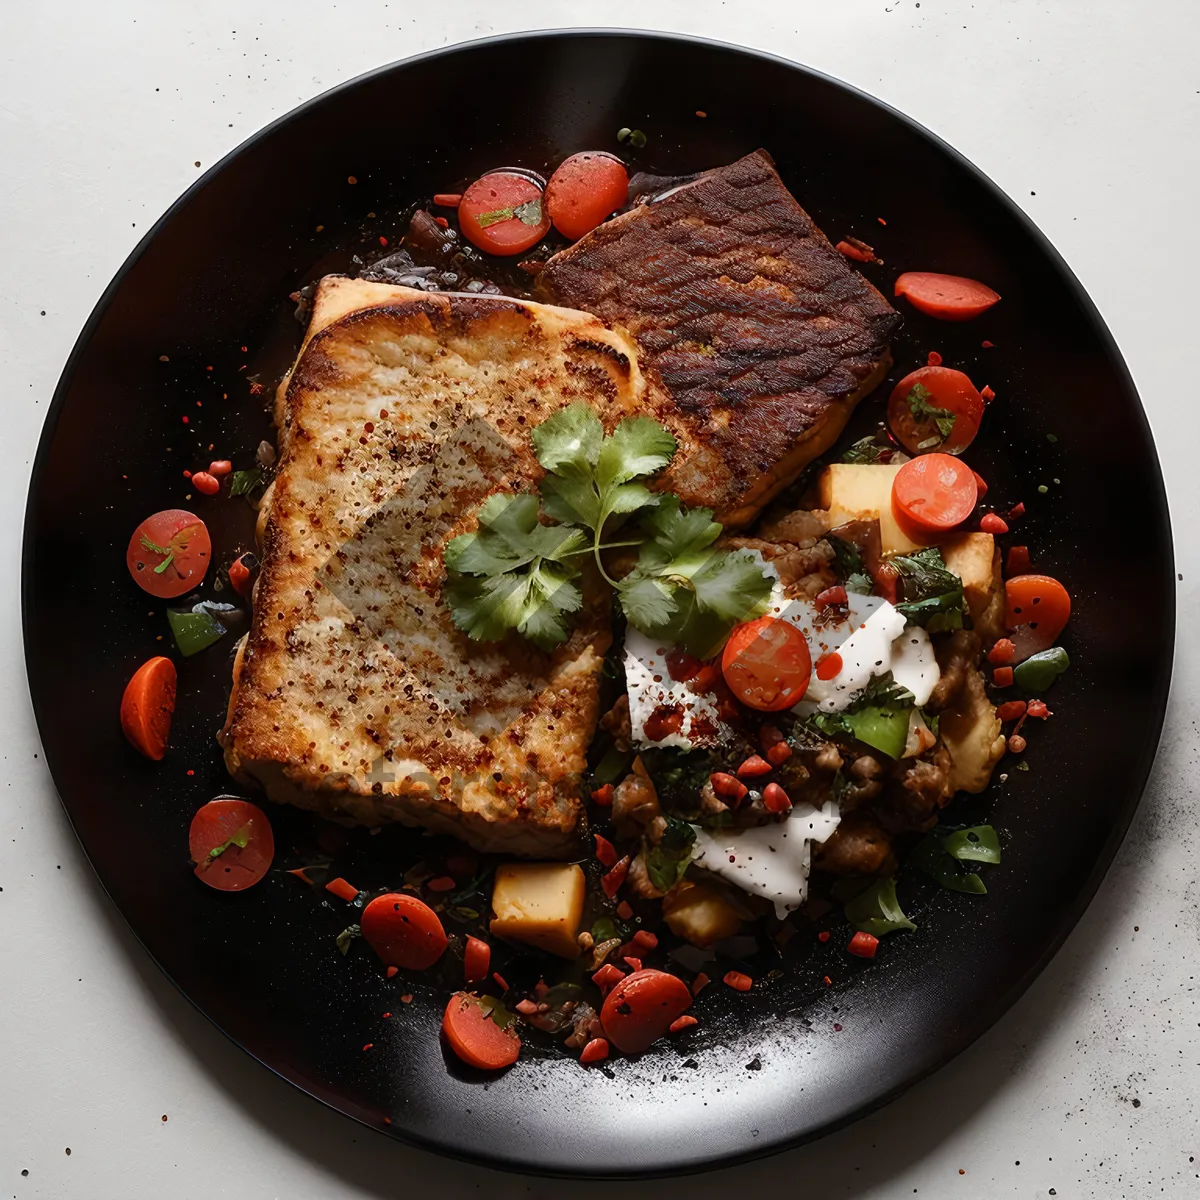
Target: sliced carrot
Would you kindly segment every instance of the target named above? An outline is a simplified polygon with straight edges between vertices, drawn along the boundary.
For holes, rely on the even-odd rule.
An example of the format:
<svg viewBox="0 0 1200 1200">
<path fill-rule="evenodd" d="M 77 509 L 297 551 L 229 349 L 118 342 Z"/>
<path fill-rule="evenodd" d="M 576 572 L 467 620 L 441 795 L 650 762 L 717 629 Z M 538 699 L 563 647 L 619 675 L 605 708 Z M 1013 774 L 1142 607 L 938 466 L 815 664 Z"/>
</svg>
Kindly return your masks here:
<svg viewBox="0 0 1200 1200">
<path fill-rule="evenodd" d="M 520 1054 L 521 1042 L 514 1028 L 499 1025 L 477 997 L 469 993 L 460 992 L 451 997 L 444 1012 L 442 1030 L 451 1049 L 466 1064 L 481 1070 L 500 1070 L 513 1064 Z"/>
<path fill-rule="evenodd" d="M 346 902 L 352 902 L 358 897 L 358 890 L 346 880 L 339 876 L 326 883 L 325 889 Z"/>
<path fill-rule="evenodd" d="M 189 829 L 189 852 L 195 864 L 194 873 L 201 881 L 217 890 L 239 891 L 254 885 L 262 879 L 270 867 L 274 852 L 273 832 L 266 814 L 254 804 L 236 797 L 219 797 L 201 807 L 194 816 Z"/>
<path fill-rule="evenodd" d="M 474 982 L 483 980 L 487 977 L 490 965 L 491 949 L 487 943 L 472 936 L 468 936 L 464 954 L 464 977 L 467 982 Z"/>
<path fill-rule="evenodd" d="M 927 272 L 904 272 L 895 283 L 895 295 L 907 298 L 918 311 L 943 320 L 954 321 L 965 321 L 981 315 L 1002 299 L 999 294 L 985 284 L 971 278 Z"/>
<path fill-rule="evenodd" d="M 728 986 L 739 991 L 746 991 L 750 990 L 753 984 L 752 978 L 744 973 L 735 971 L 729 971 L 723 978 L 723 982 Z"/>
<path fill-rule="evenodd" d="M 424 970 L 437 962 L 447 948 L 448 940 L 437 914 L 417 897 L 402 893 L 387 893 L 371 901 L 364 911 L 360 922 L 363 937 L 385 963 L 411 970 Z"/>
<path fill-rule="evenodd" d="M 459 223 L 463 233 L 475 246 L 490 253 L 504 256 L 522 253 L 542 239 L 550 228 L 550 220 L 546 212 L 541 188 L 528 177 L 510 172 L 493 172 L 482 177 L 470 186 L 463 195 L 458 210 Z"/>
<path fill-rule="evenodd" d="M 692 995 L 686 984 L 676 976 L 658 970 L 647 969 L 638 971 L 619 982 L 606 997 L 601 1013 L 601 1021 L 606 1038 L 626 1055 L 640 1053 L 668 1032 L 670 1025 L 691 1005 Z"/>
<path fill-rule="evenodd" d="M 127 684 L 120 707 L 120 719 L 123 732 L 133 747 L 150 759 L 158 761 L 163 758 L 166 750 L 176 698 L 177 672 L 173 662 L 165 657 L 155 657 L 143 664 Z"/>
<path fill-rule="evenodd" d="M 555 170 L 546 187 L 545 198 L 548 213 L 556 229 L 571 241 L 577 240 L 599 225 L 610 215 L 625 206 L 628 198 L 628 174 L 623 164 L 613 156 L 602 152 L 581 152 L 569 157 Z"/>
<path fill-rule="evenodd" d="M 903 465 L 894 478 L 891 497 L 893 513 L 903 531 L 915 534 L 914 540 L 923 540 L 949 531 L 962 523 L 971 513 L 977 501 L 977 487 L 972 470 L 954 456 L 941 453 L 929 453 L 913 459 Z"/>
<path fill-rule="evenodd" d="M 1014 632 L 1011 639 L 1015 647 L 1015 658 L 1021 660 L 1053 646 L 1067 623 L 1071 612 L 1070 596 L 1065 587 L 1055 579 L 1046 575 L 1026 574 L 1016 576 L 1006 581 L 1006 626 Z"/>
<path fill-rule="evenodd" d="M 462 195 L 457 193 L 439 193 L 432 197 L 433 204 L 440 207 L 457 208 L 461 203 L 462 199 Z"/>
</svg>

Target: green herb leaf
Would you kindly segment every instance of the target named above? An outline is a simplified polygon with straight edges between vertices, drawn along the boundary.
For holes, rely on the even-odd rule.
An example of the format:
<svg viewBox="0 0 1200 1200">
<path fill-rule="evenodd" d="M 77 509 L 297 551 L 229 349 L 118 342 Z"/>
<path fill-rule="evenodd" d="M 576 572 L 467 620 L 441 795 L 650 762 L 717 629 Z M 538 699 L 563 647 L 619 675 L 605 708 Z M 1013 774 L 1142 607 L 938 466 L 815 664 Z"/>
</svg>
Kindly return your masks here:
<svg viewBox="0 0 1200 1200">
<path fill-rule="evenodd" d="M 632 751 L 621 751 L 614 746 L 609 748 L 597 763 L 592 773 L 593 778 L 598 786 L 603 786 L 610 783 L 614 784 L 622 780 L 629 771 L 634 756 Z"/>
<path fill-rule="evenodd" d="M 630 137 L 632 130 L 628 127 L 622 127 L 617 132 L 616 137 L 619 142 L 624 142 Z"/>
<path fill-rule="evenodd" d="M 834 565 L 837 575 L 844 580 L 855 574 L 866 574 L 866 568 L 861 552 L 853 542 L 832 534 L 827 534 L 825 539 L 834 552 Z"/>
<path fill-rule="evenodd" d="M 946 568 L 940 548 L 930 547 L 910 555 L 894 555 L 888 562 L 900 572 L 899 582 L 903 598 L 896 606 L 909 623 L 921 625 L 930 633 L 962 628 L 964 615 L 964 597 L 961 579 Z"/>
<path fill-rule="evenodd" d="M 248 844 L 250 833 L 248 825 L 238 830 L 232 837 L 220 845 L 209 851 L 209 859 L 218 859 L 230 846 L 234 845 L 244 849 Z"/>
<path fill-rule="evenodd" d="M 692 856 L 696 835 L 694 828 L 685 821 L 675 817 L 668 817 L 666 828 L 658 844 L 649 848 L 644 855 L 649 879 L 659 891 L 667 892 L 682 879 Z"/>
<path fill-rule="evenodd" d="M 919 843 L 910 856 L 910 862 L 947 889 L 968 894 L 986 894 L 987 889 L 979 875 L 966 869 L 957 858 L 948 851 L 943 843 L 943 839 L 935 829 Z"/>
<path fill-rule="evenodd" d="M 808 718 L 807 724 L 826 738 L 851 738 L 871 747 L 892 758 L 899 760 L 907 744 L 911 710 L 916 702 L 912 692 L 895 683 L 890 671 L 871 679 L 849 708 L 841 712 L 817 712 Z"/>
<path fill-rule="evenodd" d="M 997 833 L 991 825 L 981 825 L 951 832 L 942 838 L 942 845 L 946 852 L 960 862 L 970 861 L 992 864 L 999 864 L 1001 860 L 1001 850 Z"/>
<path fill-rule="evenodd" d="M 230 476 L 230 496 L 236 496 L 249 494 L 262 486 L 265 477 L 263 472 L 259 467 L 248 470 L 234 471 Z"/>
<path fill-rule="evenodd" d="M 630 132 L 629 139 L 630 145 L 637 149 L 643 148 L 647 142 L 647 135 L 639 129 L 634 129 Z"/>
<path fill-rule="evenodd" d="M 485 994 L 475 998 L 485 1011 L 486 1015 L 502 1028 L 508 1028 L 515 1019 L 514 1014 L 507 1009 L 499 999 L 490 995 Z"/>
<path fill-rule="evenodd" d="M 1014 680 L 1018 687 L 1033 692 L 1041 692 L 1047 690 L 1059 676 L 1070 667 L 1070 658 L 1063 647 L 1054 647 L 1048 650 L 1037 653 L 1018 665 L 1014 670 Z"/>
<path fill-rule="evenodd" d="M 920 449 L 925 449 L 942 444 L 949 438 L 953 430 L 956 418 L 955 414 L 949 410 L 932 405 L 932 394 L 922 384 L 916 383 L 909 391 L 907 401 L 914 420 L 919 423 L 933 422 L 940 436 L 930 438 L 918 444 Z"/>
<path fill-rule="evenodd" d="M 590 931 L 595 945 L 619 937 L 615 921 L 610 917 L 601 917 L 595 921 Z"/>
<path fill-rule="evenodd" d="M 337 935 L 336 942 L 337 948 L 341 954 L 346 955 L 353 940 L 361 936 L 361 926 L 357 923 L 348 926 Z"/>
<path fill-rule="evenodd" d="M 140 540 L 140 544 L 147 550 L 165 556 L 162 562 L 153 569 L 155 574 L 163 574 L 173 562 L 174 552 L 168 547 L 160 546 L 152 541 L 144 534 Z"/>
<path fill-rule="evenodd" d="M 858 930 L 880 937 L 894 931 L 915 929 L 916 925 L 905 915 L 898 901 L 896 891 L 896 878 L 892 876 L 877 881 L 844 906 L 846 919 Z"/>
<path fill-rule="evenodd" d="M 540 198 L 535 198 L 519 205 L 499 208 L 478 215 L 476 221 L 482 229 L 514 218 L 529 226 L 541 225 L 543 218 L 542 202 Z"/>
<path fill-rule="evenodd" d="M 840 461 L 844 463 L 889 463 L 896 451 L 888 444 L 880 441 L 876 435 L 870 435 L 859 440 L 851 445 L 843 452 Z"/>
<path fill-rule="evenodd" d="M 228 630 L 207 611 L 184 611 L 167 609 L 168 622 L 179 650 L 185 657 L 193 655 L 205 649 L 223 637 Z"/>
</svg>

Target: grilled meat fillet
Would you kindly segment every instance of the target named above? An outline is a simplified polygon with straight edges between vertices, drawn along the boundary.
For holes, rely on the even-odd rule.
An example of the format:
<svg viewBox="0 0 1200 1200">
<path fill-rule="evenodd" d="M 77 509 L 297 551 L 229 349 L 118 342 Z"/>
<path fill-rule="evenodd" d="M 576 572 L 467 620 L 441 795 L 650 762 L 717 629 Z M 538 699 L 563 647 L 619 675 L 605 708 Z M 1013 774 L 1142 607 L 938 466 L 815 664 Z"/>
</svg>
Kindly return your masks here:
<svg viewBox="0 0 1200 1200">
<path fill-rule="evenodd" d="M 453 833 L 478 848 L 548 858 L 572 854 L 580 808 L 579 784 L 598 714 L 598 677 L 610 636 L 605 589 L 587 581 L 571 639 L 547 654 L 522 638 L 488 644 L 468 641 L 442 605 L 445 541 L 476 526 L 473 515 L 490 493 L 528 491 L 541 476 L 527 431 L 559 408 L 580 399 L 592 405 L 608 428 L 641 407 L 645 389 L 632 341 L 585 314 L 493 297 L 433 294 L 345 279 L 326 279 L 317 294 L 311 331 L 279 398 L 281 457 L 269 499 L 252 625 L 236 664 L 234 689 L 222 738 L 227 766 L 236 779 L 261 786 L 270 798 L 364 825 L 398 821 Z"/>
<path fill-rule="evenodd" d="M 691 503 L 712 507 L 718 520 L 733 527 L 748 524 L 766 503 L 837 439 L 857 401 L 881 381 L 891 361 L 887 342 L 901 319 L 876 288 L 849 266 L 783 184 L 769 155 L 762 149 L 730 165 L 710 171 L 608 221 L 549 260 L 539 277 L 539 291 L 554 302 L 582 309 L 633 333 L 640 347 L 643 368 L 657 389 L 653 414 L 675 432 L 681 448 L 660 485 Z"/>
</svg>

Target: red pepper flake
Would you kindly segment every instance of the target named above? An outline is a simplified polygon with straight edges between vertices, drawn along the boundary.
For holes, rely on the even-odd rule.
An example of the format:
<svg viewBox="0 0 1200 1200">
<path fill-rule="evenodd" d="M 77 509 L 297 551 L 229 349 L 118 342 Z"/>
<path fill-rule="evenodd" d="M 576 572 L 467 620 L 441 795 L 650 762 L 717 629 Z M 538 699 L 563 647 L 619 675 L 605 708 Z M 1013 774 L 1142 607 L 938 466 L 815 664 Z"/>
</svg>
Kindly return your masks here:
<svg viewBox="0 0 1200 1200">
<path fill-rule="evenodd" d="M 622 901 L 617 908 L 617 912 L 619 917 L 624 920 L 630 920 L 634 915 L 632 907 L 626 901 Z"/>
<path fill-rule="evenodd" d="M 597 832 L 594 836 L 596 845 L 596 858 L 605 867 L 612 868 L 618 860 L 616 849 L 610 841 L 602 835 Z"/>
<path fill-rule="evenodd" d="M 633 956 L 624 956 L 623 961 L 630 967 L 631 971 L 637 972 L 643 970 L 643 964 L 641 959 Z"/>
<path fill-rule="evenodd" d="M 462 198 L 461 194 L 455 193 L 440 193 L 433 196 L 432 201 L 435 206 L 453 208 L 457 208 L 461 203 Z"/>
<path fill-rule="evenodd" d="M 194 776 L 195 772 L 193 769 L 188 769 L 185 773 L 189 776 Z"/>
<path fill-rule="evenodd" d="M 1001 704 L 996 711 L 997 718 L 1004 722 L 1021 718 L 1026 714 L 1027 705 L 1024 700 L 1013 700 Z"/>
<path fill-rule="evenodd" d="M 387 247 L 389 243 L 387 236 L 380 235 L 378 239 L 379 243 L 382 247 Z"/>
<path fill-rule="evenodd" d="M 610 899 L 614 898 L 627 877 L 630 864 L 630 857 L 625 854 L 601 879 L 602 887 L 605 893 Z"/>
<path fill-rule="evenodd" d="M 739 801 L 747 795 L 749 789 L 735 777 L 726 773 L 720 772 L 710 775 L 710 781 L 716 795 Z"/>
<path fill-rule="evenodd" d="M 403 994 L 400 998 L 402 1003 L 406 1004 L 406 1005 L 411 1003 L 413 999 L 413 994 Z"/>
<path fill-rule="evenodd" d="M 388 966 L 386 969 L 386 977 L 389 979 L 393 978 L 398 972 L 398 968 L 395 966 Z"/>
<path fill-rule="evenodd" d="M 198 471 L 193 474 L 192 482 L 196 489 L 204 495 L 216 495 L 220 489 L 220 483 L 218 479 L 206 471 Z"/>
<path fill-rule="evenodd" d="M 697 996 L 711 981 L 709 976 L 702 972 L 696 975 L 693 981 L 691 990 L 693 997 Z"/>
<path fill-rule="evenodd" d="M 371 1050 L 373 1047 L 373 1043 L 366 1043 L 362 1048 L 364 1052 Z"/>
<path fill-rule="evenodd" d="M 264 385 L 258 382 L 254 382 L 250 384 L 250 395 L 259 395 L 263 393 L 264 389 Z"/>
<path fill-rule="evenodd" d="M 592 981 L 605 996 L 619 982 L 625 978 L 624 974 L 615 964 L 607 963 L 592 975 Z"/>
<path fill-rule="evenodd" d="M 613 801 L 614 785 L 609 783 L 596 790 L 591 793 L 591 798 L 594 803 L 601 807 L 611 807 Z"/>
<path fill-rule="evenodd" d="M 858 957 L 869 958 L 874 958 L 880 940 L 876 936 L 860 931 L 855 933 L 847 947 L 849 953 Z"/>
<path fill-rule="evenodd" d="M 493 979 L 502 990 L 506 992 L 510 990 L 509 984 L 507 982 L 498 972 L 493 972 Z"/>
<path fill-rule="evenodd" d="M 887 222 L 884 218 L 880 217 L 875 218 L 881 226 L 886 226 Z"/>
<path fill-rule="evenodd" d="M 368 435 L 374 432 L 375 427 L 373 422 L 368 421 L 364 425 L 364 430 Z"/>
<path fill-rule="evenodd" d="M 308 875 L 305 868 L 290 869 L 286 873 L 297 878 L 308 885 L 312 885 L 313 881 Z"/>
<path fill-rule="evenodd" d="M 769 774 L 772 768 L 770 763 L 758 755 L 752 755 L 743 762 L 737 769 L 737 777 L 742 778 L 752 778 Z"/>
<path fill-rule="evenodd" d="M 183 475 L 185 479 L 192 479 L 192 472 L 187 469 L 183 469 Z M 125 476 L 122 477 L 125 478 Z"/>
<path fill-rule="evenodd" d="M 822 610 L 826 607 L 834 605 L 843 606 L 847 604 L 847 592 L 845 586 L 837 585 L 824 590 L 817 595 L 814 602 L 817 608 Z"/>
<path fill-rule="evenodd" d="M 340 876 L 328 882 L 325 886 L 326 890 L 347 902 L 352 902 L 358 897 L 358 890 L 346 880 Z"/>
<path fill-rule="evenodd" d="M 448 228 L 449 222 L 445 217 L 439 216 L 434 218 L 436 223 L 443 228 Z"/>
<path fill-rule="evenodd" d="M 981 397 L 985 403 L 989 403 L 994 399 L 996 394 L 992 388 L 988 385 L 985 385 L 980 392 Z"/>
<path fill-rule="evenodd" d="M 184 415 L 182 418 L 182 422 L 186 425 L 190 423 L 188 416 Z"/>
<path fill-rule="evenodd" d="M 1014 669 L 1010 666 L 1000 666 L 995 668 L 992 679 L 993 685 L 999 688 L 1006 688 L 1012 686 L 1014 681 Z"/>
<path fill-rule="evenodd" d="M 770 813 L 784 813 L 791 809 L 792 803 L 786 791 L 777 782 L 772 782 L 767 785 L 762 794 L 764 806 Z"/>
<path fill-rule="evenodd" d="M 1006 561 L 1006 575 L 1011 577 L 1030 573 L 1032 569 L 1031 558 L 1028 546 L 1010 546 Z"/>
<path fill-rule="evenodd" d="M 824 986 L 828 987 L 832 986 L 832 982 L 831 978 L 826 974 L 823 978 Z"/>
<path fill-rule="evenodd" d="M 980 519 L 980 528 L 983 532 L 995 535 L 1001 535 L 1006 533 L 1010 530 L 1007 524 L 997 513 L 987 513 Z"/>
<path fill-rule="evenodd" d="M 1053 715 L 1045 702 L 1039 699 L 1033 699 L 1028 702 L 1027 707 L 1027 713 L 1028 717 L 1036 719 L 1046 719 Z"/>
<path fill-rule="evenodd" d="M 657 948 L 659 941 L 655 934 L 647 930 L 639 930 L 633 935 L 632 942 L 633 945 L 643 951 L 648 951 Z"/>
<path fill-rule="evenodd" d="M 358 181 L 356 177 L 351 175 L 346 178 L 349 185 L 356 185 Z"/>
<path fill-rule="evenodd" d="M 390 1011 L 382 1014 L 382 1019 L 389 1019 L 392 1015 Z"/>
<path fill-rule="evenodd" d="M 213 367 L 212 365 L 208 365 L 205 369 L 209 372 L 212 372 L 214 368 Z"/>
<path fill-rule="evenodd" d="M 743 992 L 750 990 L 753 984 L 751 977 L 741 972 L 735 971 L 729 971 L 723 978 L 723 982 L 728 986 L 736 990 Z"/>
<path fill-rule="evenodd" d="M 535 1015 L 538 1011 L 538 1007 L 537 1003 L 529 999 L 523 999 L 514 1006 L 516 1011 L 526 1016 L 530 1016 Z"/>
<path fill-rule="evenodd" d="M 1015 656 L 1016 649 L 1014 644 L 1010 639 L 1000 638 L 987 654 L 988 661 L 993 665 L 1000 666 L 1011 664 Z"/>
<path fill-rule="evenodd" d="M 839 652 L 834 651 L 825 654 L 818 661 L 816 669 L 817 680 L 826 681 L 833 679 L 843 669 L 843 659 Z"/>
<path fill-rule="evenodd" d="M 873 247 L 860 239 L 849 237 L 836 243 L 836 250 L 844 256 L 854 261 L 865 263 L 882 263 L 881 259 L 876 256 Z"/>
<path fill-rule="evenodd" d="M 391 1125 L 393 1120 L 389 1117 L 384 1117 L 384 1121 L 385 1125 Z"/>
<path fill-rule="evenodd" d="M 698 1020 L 695 1016 L 688 1014 L 683 1014 L 674 1021 L 669 1027 L 669 1032 L 674 1033 L 680 1032 L 684 1029 L 698 1025 Z"/>
<path fill-rule="evenodd" d="M 231 473 L 233 468 L 231 460 L 215 460 L 210 463 L 208 470 L 209 474 L 219 478 Z"/>
<path fill-rule="evenodd" d="M 927 358 L 927 366 L 937 366 L 943 364 L 943 357 L 938 351 L 929 351 Z"/>
<path fill-rule="evenodd" d="M 779 766 L 791 756 L 792 752 L 791 746 L 785 741 L 781 741 L 768 749 L 766 755 L 768 761 L 773 766 Z"/>
<path fill-rule="evenodd" d="M 441 893 L 453 890 L 458 885 L 452 876 L 439 876 L 431 880 L 426 885 L 430 891 Z"/>
<path fill-rule="evenodd" d="M 699 118 L 703 119 L 707 117 L 707 113 L 702 110 L 696 110 L 695 115 Z"/>
<path fill-rule="evenodd" d="M 994 343 L 988 339 L 984 339 L 981 343 L 981 347 L 985 349 L 989 349 L 994 347 Z"/>
<path fill-rule="evenodd" d="M 829 930 L 824 930 L 819 932 L 817 936 L 819 942 L 823 944 L 828 942 L 832 936 Z"/>
<path fill-rule="evenodd" d="M 583 1065 L 601 1061 L 607 1058 L 609 1053 L 609 1042 L 603 1038 L 592 1038 L 584 1047 L 580 1055 L 580 1061 Z"/>
</svg>

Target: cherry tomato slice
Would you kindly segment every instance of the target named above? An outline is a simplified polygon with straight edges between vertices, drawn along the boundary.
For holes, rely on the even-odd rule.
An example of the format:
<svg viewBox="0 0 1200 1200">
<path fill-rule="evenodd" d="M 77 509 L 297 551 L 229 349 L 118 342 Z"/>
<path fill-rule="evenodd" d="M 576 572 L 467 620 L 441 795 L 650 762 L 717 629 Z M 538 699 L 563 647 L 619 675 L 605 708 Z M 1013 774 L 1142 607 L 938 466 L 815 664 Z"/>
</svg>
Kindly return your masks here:
<svg viewBox="0 0 1200 1200">
<path fill-rule="evenodd" d="M 364 910 L 360 923 L 363 937 L 386 965 L 412 970 L 424 970 L 436 963 L 446 949 L 448 940 L 437 914 L 419 898 L 403 893 L 387 893 L 372 900 Z"/>
<path fill-rule="evenodd" d="M 929 453 L 913 459 L 903 465 L 895 476 L 892 489 L 892 512 L 903 530 L 915 540 L 948 532 L 966 520 L 975 507 L 977 500 L 977 485 L 972 470 L 958 459 L 943 453 Z"/>
<path fill-rule="evenodd" d="M 252 886 L 263 878 L 270 867 L 274 853 L 273 833 L 268 819 L 262 810 L 250 802 L 235 797 L 219 797 L 201 807 L 194 816 L 189 830 L 189 850 L 195 865 L 194 873 L 201 881 L 218 890 L 239 891 Z"/>
<path fill-rule="evenodd" d="M 1055 579 L 1046 575 L 1026 574 L 1010 578 L 1005 582 L 1006 604 L 1006 625 L 1013 633 L 1011 638 L 1015 651 L 1012 661 L 1018 662 L 1055 645 L 1070 616 L 1071 608 L 1070 596 L 1065 587 Z"/>
<path fill-rule="evenodd" d="M 919 455 L 934 450 L 958 456 L 969 446 L 978 432 L 985 406 L 981 396 L 965 373 L 945 366 L 926 366 L 907 375 L 896 385 L 889 400 L 887 418 L 891 431 L 910 454 Z"/>
<path fill-rule="evenodd" d="M 922 313 L 947 321 L 966 321 L 978 316 L 992 307 L 1001 299 L 1000 295 L 986 285 L 971 278 L 927 272 L 907 272 L 900 275 L 895 284 L 895 295 L 905 297 Z"/>
<path fill-rule="evenodd" d="M 723 651 L 721 665 L 723 676 L 734 695 L 744 704 L 757 710 L 771 712 L 791 708 L 802 699 L 808 687 L 812 670 L 811 655 L 803 633 L 789 623 L 767 615 L 739 626 L 733 631 Z"/>
<path fill-rule="evenodd" d="M 458 217 L 463 234 L 478 248 L 492 254 L 505 256 L 519 254 L 532 247 L 546 235 L 551 224 L 539 185 L 527 176 L 509 172 L 492 172 L 475 181 L 463 194 L 458 210 Z"/>
<path fill-rule="evenodd" d="M 671 1025 L 692 1003 L 691 990 L 677 977 L 663 971 L 644 969 L 636 971 L 619 982 L 606 997 L 601 1012 L 601 1021 L 606 1038 L 625 1054 L 639 1054 L 668 1032 Z"/>
<path fill-rule="evenodd" d="M 481 1070 L 500 1070 L 513 1064 L 520 1054 L 521 1043 L 514 1026 L 502 1027 L 476 996 L 461 991 L 451 997 L 444 1012 L 442 1030 L 450 1047 L 459 1059 L 471 1066 Z"/>
<path fill-rule="evenodd" d="M 143 664 L 129 681 L 122 698 L 120 713 L 122 730 L 135 749 L 152 760 L 159 761 L 165 756 L 176 696 L 177 672 L 172 660 L 164 657 L 155 657 Z"/>
<path fill-rule="evenodd" d="M 570 240 L 577 240 L 602 223 L 608 216 L 624 207 L 628 199 L 628 174 L 623 164 L 612 155 L 601 152 L 582 152 L 569 157 L 555 170 L 547 186 L 545 195 L 547 211 L 556 229 Z"/>
<path fill-rule="evenodd" d="M 173 598 L 197 588 L 203 580 L 211 559 L 211 541 L 205 524 L 191 512 L 172 509 L 156 513 L 142 522 L 133 533 L 127 551 L 127 567 L 133 579 L 143 590 L 159 598 Z"/>
</svg>

